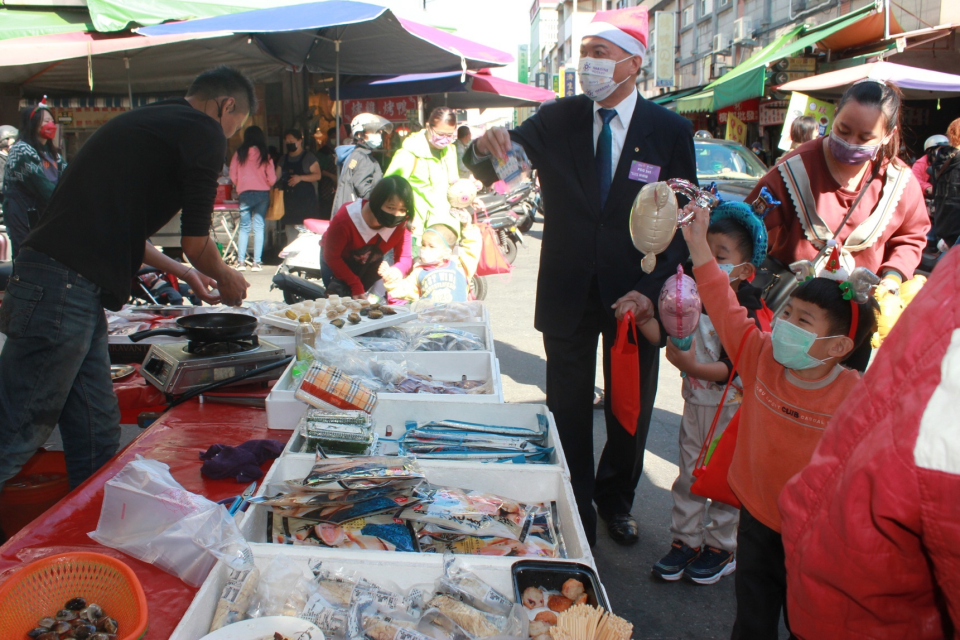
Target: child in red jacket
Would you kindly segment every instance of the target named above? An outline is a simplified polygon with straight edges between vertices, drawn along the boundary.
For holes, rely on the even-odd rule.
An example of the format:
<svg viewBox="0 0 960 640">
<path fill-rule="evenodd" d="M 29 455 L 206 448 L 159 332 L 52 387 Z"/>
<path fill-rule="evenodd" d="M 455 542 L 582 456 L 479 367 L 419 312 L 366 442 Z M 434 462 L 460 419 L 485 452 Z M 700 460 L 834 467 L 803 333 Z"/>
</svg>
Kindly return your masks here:
<svg viewBox="0 0 960 640">
<path fill-rule="evenodd" d="M 737 369 L 743 384 L 743 400 L 736 448 L 728 476 L 729 485 L 742 504 L 737 539 L 737 615 L 732 638 L 777 639 L 780 615 L 786 604 L 786 568 L 777 500 L 786 482 L 808 463 L 833 412 L 844 402 L 859 379 L 859 374 L 840 365 L 876 328 L 876 315 L 869 296 L 863 303 L 844 297 L 850 291 L 863 294 L 849 283 L 817 276 L 801 284 L 793 293 L 769 334 L 758 331 L 729 285 L 729 276 L 718 267 L 707 240 L 709 210 L 689 205 L 686 210 L 697 212 L 693 222 L 682 230 L 691 255 L 700 296 L 727 353 L 738 354 Z"/>
</svg>

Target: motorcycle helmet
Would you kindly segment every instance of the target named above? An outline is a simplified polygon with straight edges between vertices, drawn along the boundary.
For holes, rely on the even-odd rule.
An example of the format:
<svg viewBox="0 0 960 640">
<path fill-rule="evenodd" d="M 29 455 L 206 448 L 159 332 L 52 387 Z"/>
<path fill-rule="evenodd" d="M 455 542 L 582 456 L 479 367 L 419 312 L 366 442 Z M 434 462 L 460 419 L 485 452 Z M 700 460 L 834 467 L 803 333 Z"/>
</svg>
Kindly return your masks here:
<svg viewBox="0 0 960 640">
<path fill-rule="evenodd" d="M 0 128 L 0 145 L 2 145 L 6 140 L 11 139 L 16 139 L 19 134 L 18 129 L 12 126 L 8 125 L 2 125 Z"/>
<path fill-rule="evenodd" d="M 375 133 L 383 131 L 388 134 L 392 133 L 393 129 L 393 125 L 390 121 L 383 117 L 375 114 L 367 113 L 361 113 L 354 117 L 351 123 L 351 133 L 355 136 L 359 134 Z"/>
<path fill-rule="evenodd" d="M 950 145 L 949 139 L 944 135 L 939 134 L 928 137 L 924 143 L 923 149 L 926 151 L 933 147 L 944 145 Z"/>
</svg>

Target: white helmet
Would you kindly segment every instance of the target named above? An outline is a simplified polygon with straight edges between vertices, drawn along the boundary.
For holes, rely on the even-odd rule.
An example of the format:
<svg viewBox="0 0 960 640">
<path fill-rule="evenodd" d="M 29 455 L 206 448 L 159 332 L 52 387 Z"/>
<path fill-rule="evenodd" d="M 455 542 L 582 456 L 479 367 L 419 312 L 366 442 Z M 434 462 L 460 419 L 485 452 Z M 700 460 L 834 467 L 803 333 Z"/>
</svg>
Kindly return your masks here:
<svg viewBox="0 0 960 640">
<path fill-rule="evenodd" d="M 383 117 L 375 114 L 367 113 L 361 113 L 354 117 L 351 123 L 351 132 L 354 136 L 360 133 L 376 133 L 384 130 L 388 134 L 392 133 L 393 129 L 393 125 L 390 121 Z"/>
<path fill-rule="evenodd" d="M 929 137 L 924 143 L 924 151 L 936 146 L 946 145 L 950 145 L 950 141 L 946 136 L 937 134 Z"/>
</svg>

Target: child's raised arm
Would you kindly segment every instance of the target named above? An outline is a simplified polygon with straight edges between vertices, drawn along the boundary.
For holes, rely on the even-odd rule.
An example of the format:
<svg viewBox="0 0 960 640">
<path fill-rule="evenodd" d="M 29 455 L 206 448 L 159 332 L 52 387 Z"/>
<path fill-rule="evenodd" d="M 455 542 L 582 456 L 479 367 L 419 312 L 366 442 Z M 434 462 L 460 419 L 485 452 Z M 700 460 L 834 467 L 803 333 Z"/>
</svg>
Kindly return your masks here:
<svg viewBox="0 0 960 640">
<path fill-rule="evenodd" d="M 691 224 L 682 229 L 694 266 L 694 273 L 703 305 L 711 320 L 725 350 L 735 358 L 740 349 L 741 342 L 746 341 L 736 368 L 745 384 L 752 384 L 755 379 L 759 355 L 763 342 L 763 334 L 756 330 L 756 323 L 749 317 L 745 308 L 741 306 L 729 282 L 729 276 L 719 269 L 707 241 L 707 230 L 709 226 L 709 209 L 687 204 L 685 212 L 695 211 L 696 215 Z"/>
<path fill-rule="evenodd" d="M 659 322 L 655 318 L 651 318 L 645 322 L 639 323 L 638 322 L 637 327 L 640 332 L 647 341 L 656 346 L 660 346 L 662 338 L 661 330 Z"/>
</svg>

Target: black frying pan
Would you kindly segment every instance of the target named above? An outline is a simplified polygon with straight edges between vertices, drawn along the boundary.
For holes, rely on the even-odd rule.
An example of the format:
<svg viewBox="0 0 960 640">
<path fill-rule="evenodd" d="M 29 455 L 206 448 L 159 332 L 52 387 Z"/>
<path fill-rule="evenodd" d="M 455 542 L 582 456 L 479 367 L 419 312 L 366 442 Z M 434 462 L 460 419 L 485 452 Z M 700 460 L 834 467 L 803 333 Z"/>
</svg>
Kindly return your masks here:
<svg viewBox="0 0 960 640">
<path fill-rule="evenodd" d="M 246 339 L 253 335 L 258 325 L 258 320 L 254 317 L 240 314 L 226 313 L 209 313 L 184 316 L 177 319 L 176 323 L 179 327 L 162 328 L 138 332 L 130 335 L 129 339 L 135 342 L 154 336 L 166 336 L 183 337 L 190 341 L 206 343 Z"/>
</svg>

